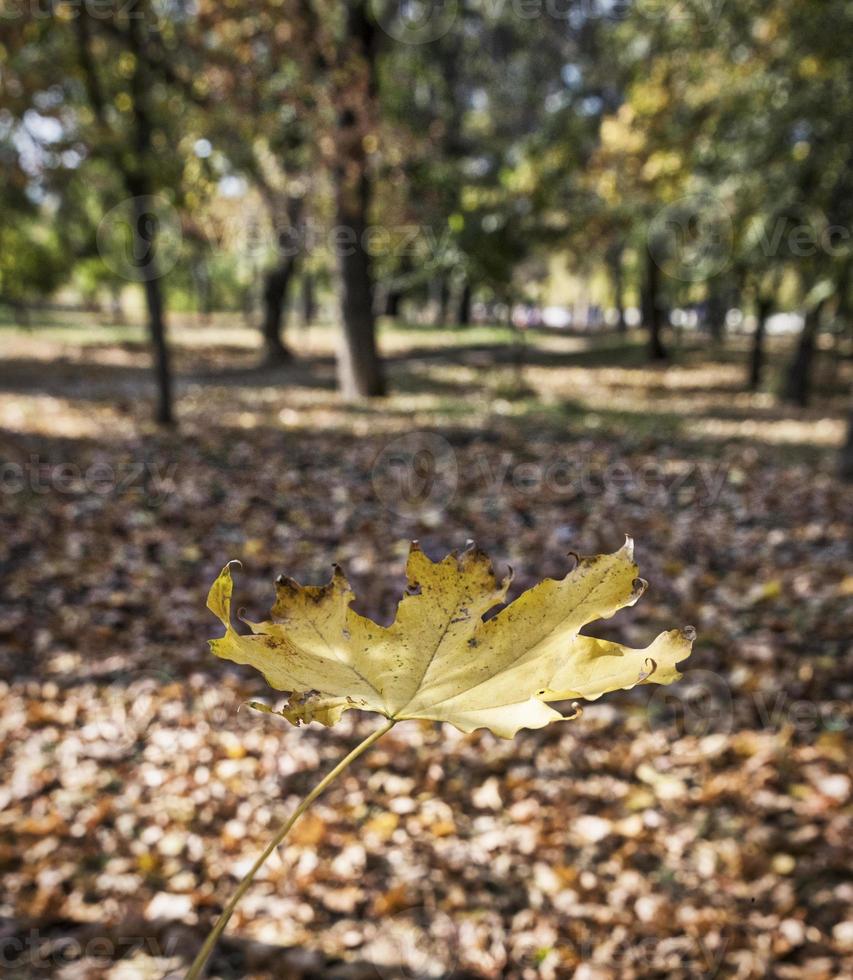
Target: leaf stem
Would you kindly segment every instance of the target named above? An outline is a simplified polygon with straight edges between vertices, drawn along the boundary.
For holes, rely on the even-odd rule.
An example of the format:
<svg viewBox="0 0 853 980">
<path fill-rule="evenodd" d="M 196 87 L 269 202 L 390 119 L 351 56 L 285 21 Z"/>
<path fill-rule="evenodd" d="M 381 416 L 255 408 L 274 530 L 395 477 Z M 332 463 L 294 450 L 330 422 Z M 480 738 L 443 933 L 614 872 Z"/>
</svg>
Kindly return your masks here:
<svg viewBox="0 0 853 980">
<path fill-rule="evenodd" d="M 305 797 L 290 817 L 284 823 L 244 877 L 206 938 L 199 952 L 186 975 L 185 980 L 198 980 L 201 976 L 207 961 L 226 926 L 236 906 L 251 885 L 257 873 L 272 853 L 282 842 L 295 823 L 336 778 L 396 724 L 396 720 L 390 718 L 387 723 L 369 735 L 335 766 Z"/>
</svg>

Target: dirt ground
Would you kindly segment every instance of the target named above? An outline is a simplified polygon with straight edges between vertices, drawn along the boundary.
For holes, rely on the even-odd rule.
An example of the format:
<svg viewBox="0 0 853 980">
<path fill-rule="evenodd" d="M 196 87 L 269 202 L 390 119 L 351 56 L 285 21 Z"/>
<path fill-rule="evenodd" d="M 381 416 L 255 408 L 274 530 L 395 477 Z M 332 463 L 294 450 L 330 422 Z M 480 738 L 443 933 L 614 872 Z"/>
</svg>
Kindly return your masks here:
<svg viewBox="0 0 853 980">
<path fill-rule="evenodd" d="M 640 337 L 517 335 L 500 328 L 387 330 L 382 337 L 393 395 L 370 405 L 345 406 L 335 393 L 332 333 L 321 327 L 292 334 L 297 360 L 278 370 L 258 369 L 255 333 L 221 321 L 175 329 L 179 427 L 165 434 L 151 427 L 147 357 L 139 329 L 86 325 L 0 331 L 5 356 L 0 371 L 0 559 L 0 959 L 6 977 L 135 978 L 180 975 L 238 879 L 304 792 L 377 721 L 351 711 L 335 729 L 303 728 L 238 708 L 245 699 L 271 695 L 258 674 L 211 657 L 205 641 L 221 629 L 205 607 L 205 592 L 226 560 L 239 558 L 238 603 L 255 619 L 268 612 L 276 574 L 322 583 L 337 560 L 351 577 L 359 610 L 387 623 L 401 594 L 407 542 L 416 538 L 434 559 L 474 539 L 499 565 L 513 565 L 516 592 L 570 567 L 566 552 L 614 551 L 630 533 L 648 592 L 638 605 L 604 624 L 598 634 L 643 646 L 661 629 L 693 624 L 699 639 L 678 687 L 636 689 L 589 704 L 579 720 L 506 740 L 415 721 L 399 725 L 304 818 L 238 909 L 209 973 L 221 978 L 543 978 L 768 977 L 830 980 L 853 975 L 850 776 L 851 494 L 835 476 L 835 453 L 844 433 L 845 365 L 824 357 L 816 400 L 807 410 L 780 405 L 772 391 L 786 343 L 774 338 L 767 390 L 746 394 L 743 340 L 714 353 L 694 338 L 683 338 L 672 366 L 648 367 Z"/>
</svg>

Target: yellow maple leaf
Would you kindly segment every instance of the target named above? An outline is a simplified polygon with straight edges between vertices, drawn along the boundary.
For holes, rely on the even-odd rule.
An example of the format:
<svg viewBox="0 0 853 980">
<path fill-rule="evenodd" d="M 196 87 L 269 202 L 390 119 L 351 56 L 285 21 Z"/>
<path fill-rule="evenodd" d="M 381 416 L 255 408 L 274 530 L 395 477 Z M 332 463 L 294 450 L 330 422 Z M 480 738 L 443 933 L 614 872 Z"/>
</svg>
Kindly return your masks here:
<svg viewBox="0 0 853 980">
<path fill-rule="evenodd" d="M 643 683 L 670 683 L 681 677 L 675 666 L 689 655 L 694 636 L 692 628 L 661 633 L 648 648 L 634 649 L 579 634 L 583 627 L 637 601 L 647 584 L 637 577 L 630 538 L 623 548 L 613 554 L 584 558 L 562 580 L 545 579 L 486 620 L 484 616 L 504 602 L 511 577 L 498 583 L 487 555 L 473 547 L 434 563 L 413 543 L 407 565 L 408 588 L 391 626 L 383 627 L 350 609 L 354 594 L 339 567 L 325 587 L 306 587 L 280 577 L 270 622 L 250 623 L 251 635 L 238 635 L 231 622 L 232 578 L 226 565 L 209 592 L 208 606 L 227 628 L 224 637 L 209 642 L 218 656 L 259 669 L 273 688 L 291 693 L 288 705 L 279 713 L 296 725 L 312 720 L 332 725 L 351 707 L 383 714 L 388 720 L 354 747 L 312 789 L 283 824 L 245 875 L 205 940 L 185 978 L 197 980 L 235 908 L 261 867 L 305 812 L 333 781 L 402 719 L 447 721 L 466 733 L 481 727 L 508 738 L 522 728 L 539 728 L 565 718 L 547 702 L 576 698 L 594 700 L 606 692 Z M 453 834 L 456 828 L 449 819 L 431 827 L 435 835 Z"/>
<path fill-rule="evenodd" d="M 681 677 L 675 666 L 689 655 L 694 635 L 692 628 L 661 633 L 647 648 L 635 649 L 583 635 L 579 631 L 594 620 L 607 618 L 638 600 L 647 584 L 638 577 L 630 538 L 613 554 L 582 558 L 562 580 L 545 579 L 485 621 L 482 616 L 504 601 L 512 577 L 497 580 L 487 555 L 473 547 L 433 563 L 414 542 L 407 563 L 408 588 L 391 626 L 381 626 L 350 608 L 354 595 L 339 566 L 325 587 L 301 586 L 289 578 L 279 578 L 270 622 L 248 623 L 252 635 L 238 635 L 231 622 L 232 578 L 227 565 L 209 591 L 208 606 L 226 626 L 225 636 L 210 642 L 215 655 L 260 670 L 272 688 L 292 693 L 288 705 L 279 713 L 295 724 L 312 721 L 333 725 L 350 707 L 376 712 L 391 720 L 420 719 L 448 722 L 466 733 L 482 726 L 503 737 L 513 737 L 521 728 L 540 728 L 566 717 L 547 703 L 576 698 L 593 700 L 608 692 L 645 683 L 669 684 Z"/>
</svg>

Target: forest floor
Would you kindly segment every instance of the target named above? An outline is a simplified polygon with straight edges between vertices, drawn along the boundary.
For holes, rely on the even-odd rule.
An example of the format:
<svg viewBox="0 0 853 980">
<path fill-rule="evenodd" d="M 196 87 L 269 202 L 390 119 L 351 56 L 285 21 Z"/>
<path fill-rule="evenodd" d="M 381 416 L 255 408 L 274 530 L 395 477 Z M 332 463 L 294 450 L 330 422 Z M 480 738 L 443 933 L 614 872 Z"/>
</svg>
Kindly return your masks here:
<svg viewBox="0 0 853 980">
<path fill-rule="evenodd" d="M 387 623 L 401 594 L 407 542 L 416 538 L 434 559 L 474 539 L 497 563 L 515 568 L 515 593 L 570 566 L 566 553 L 614 551 L 630 532 L 648 593 L 597 633 L 641 646 L 663 628 L 693 624 L 699 636 L 685 678 L 676 688 L 637 688 L 588 705 L 581 719 L 507 740 L 414 721 L 398 726 L 304 817 L 238 909 L 209 971 L 213 977 L 354 980 L 414 977 L 615 980 L 656 977 L 837 978 L 853 975 L 850 730 L 853 569 L 851 494 L 836 478 L 836 449 L 843 437 L 847 362 L 824 356 L 814 405 L 805 410 L 779 405 L 772 388 L 789 343 L 774 337 L 768 391 L 744 392 L 744 339 L 733 338 L 720 352 L 684 337 L 669 367 L 648 366 L 639 336 L 587 338 L 482 327 L 453 331 L 387 329 L 382 336 L 392 395 L 374 403 L 347 407 L 335 393 L 331 332 L 321 327 L 291 334 L 298 358 L 284 369 L 259 369 L 255 333 L 217 319 L 206 329 L 187 323 L 175 329 L 179 427 L 160 433 L 149 422 L 152 396 L 142 332 L 130 327 L 0 328 L 5 360 L 0 368 L 0 560 L 0 961 L 8 978 L 157 978 L 181 974 L 237 881 L 302 793 L 377 721 L 350 711 L 336 728 L 296 727 L 237 707 L 269 692 L 254 671 L 213 659 L 205 643 L 220 627 L 205 608 L 205 592 L 226 560 L 239 558 L 238 601 L 257 620 L 267 611 L 277 573 L 320 583 L 339 560 L 355 586 L 358 609 Z"/>
</svg>

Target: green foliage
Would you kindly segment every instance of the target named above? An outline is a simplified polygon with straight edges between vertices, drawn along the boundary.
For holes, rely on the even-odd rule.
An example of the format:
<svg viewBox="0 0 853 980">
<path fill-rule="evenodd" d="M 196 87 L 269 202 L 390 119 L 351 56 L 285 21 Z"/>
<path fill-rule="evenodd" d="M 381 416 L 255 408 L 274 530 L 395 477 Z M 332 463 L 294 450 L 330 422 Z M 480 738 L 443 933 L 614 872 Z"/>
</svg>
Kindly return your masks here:
<svg viewBox="0 0 853 980">
<path fill-rule="evenodd" d="M 401 43 L 378 31 L 376 93 L 360 90 L 343 42 L 344 12 L 319 0 L 201 5 L 193 10 L 144 2 L 133 9 L 145 15 L 142 33 L 124 13 L 35 16 L 26 12 L 8 23 L 4 71 L 6 113 L 0 122 L 3 162 L 12 177 L 2 203 L 16 228 L 5 231 L 3 292 L 48 295 L 78 263 L 74 281 L 84 296 L 113 287 L 108 266 L 99 269 L 93 237 L 102 214 L 139 182 L 178 209 L 189 241 L 169 289 L 180 308 L 242 308 L 264 269 L 276 260 L 276 235 L 296 228 L 299 269 L 329 281 L 333 268 L 337 126 L 348 110 L 364 116 L 362 138 L 372 192 L 371 220 L 391 241 L 372 253 L 373 271 L 386 290 L 410 295 L 421 308 L 437 283 L 456 298 L 468 286 L 481 298 L 508 303 L 534 295 L 555 251 L 568 254 L 572 271 L 590 280 L 607 276 L 636 301 L 646 276 L 644 259 L 660 212 L 686 198 L 712 201 L 731 225 L 725 260 L 707 274 L 664 276 L 659 287 L 672 303 L 707 299 L 732 284 L 800 305 L 816 280 L 829 279 L 843 294 L 853 253 L 853 149 L 849 128 L 853 89 L 847 45 L 853 14 L 845 0 L 679 4 L 676 14 L 640 2 L 608 18 L 580 3 L 564 16 L 519 16 L 515 5 L 463 5 L 448 29 L 426 44 Z M 222 180 L 243 180 L 236 208 L 222 194 Z M 372 9 L 385 29 L 393 5 L 377 4 Z M 261 244 L 249 260 L 248 226 Z M 140 124 L 150 131 L 145 150 L 139 150 Z"/>
</svg>

